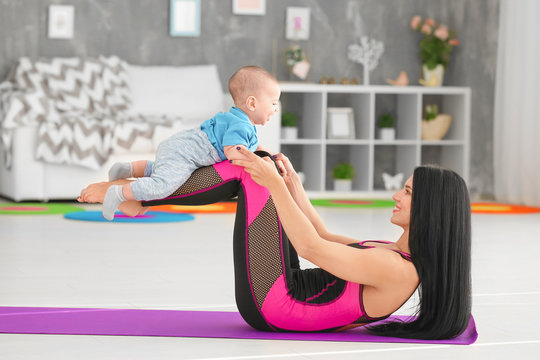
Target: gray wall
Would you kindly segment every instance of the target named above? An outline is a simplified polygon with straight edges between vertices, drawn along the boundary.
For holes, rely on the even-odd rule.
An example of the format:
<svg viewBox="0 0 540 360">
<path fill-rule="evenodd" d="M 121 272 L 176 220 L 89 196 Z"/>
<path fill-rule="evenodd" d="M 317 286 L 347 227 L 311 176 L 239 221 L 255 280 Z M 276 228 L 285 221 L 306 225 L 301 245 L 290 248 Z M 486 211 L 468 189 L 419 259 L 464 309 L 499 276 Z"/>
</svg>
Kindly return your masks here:
<svg viewBox="0 0 540 360">
<path fill-rule="evenodd" d="M 454 51 L 445 78 L 445 85 L 468 86 L 472 88 L 471 156 L 470 190 L 474 197 L 493 194 L 492 147 L 494 86 L 496 63 L 499 0 L 267 0 L 266 16 L 248 16 L 232 15 L 232 0 L 202 0 L 202 23 L 201 36 L 196 38 L 169 37 L 169 0 L 0 0 L 0 78 L 4 78 L 19 56 L 32 57 L 117 55 L 133 64 L 172 65 L 217 64 L 223 85 L 235 69 L 250 62 L 273 70 L 274 44 L 280 49 L 288 43 L 284 38 L 284 20 L 287 6 L 306 6 L 311 8 L 311 39 L 305 44 L 312 61 L 311 80 L 317 80 L 324 75 L 362 78 L 362 66 L 348 61 L 345 48 L 359 35 L 366 35 L 385 42 L 385 52 L 378 66 L 371 74 L 371 84 L 385 84 L 386 77 L 394 77 L 402 70 L 406 70 L 413 84 L 420 76 L 420 62 L 418 54 L 419 34 L 409 29 L 408 22 L 413 15 L 430 16 L 456 30 L 461 44 Z M 75 37 L 69 40 L 52 40 L 47 38 L 47 9 L 50 4 L 75 4 Z M 275 71 L 280 80 L 289 80 L 285 69 L 281 65 Z"/>
</svg>

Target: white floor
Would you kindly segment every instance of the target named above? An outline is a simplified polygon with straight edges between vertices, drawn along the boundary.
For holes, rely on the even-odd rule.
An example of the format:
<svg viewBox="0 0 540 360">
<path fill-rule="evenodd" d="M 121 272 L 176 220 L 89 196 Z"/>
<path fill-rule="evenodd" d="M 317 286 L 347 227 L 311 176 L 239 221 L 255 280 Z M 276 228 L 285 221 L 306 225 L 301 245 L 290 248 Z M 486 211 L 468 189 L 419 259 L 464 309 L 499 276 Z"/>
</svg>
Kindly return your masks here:
<svg viewBox="0 0 540 360">
<path fill-rule="evenodd" d="M 232 250 L 232 231 L 234 214 L 198 214 L 193 222 L 161 224 L 131 224 L 91 223 L 66 220 L 60 215 L 24 216 L 0 215 L 0 306 L 104 307 L 125 308 L 179 309 L 235 311 L 233 283 Z M 383 359 L 538 359 L 540 349 L 540 215 L 479 215 L 473 215 L 473 311 L 480 336 L 475 345 L 465 346 L 253 340 L 104 336 L 28 335 L 0 334 L 0 359 L 78 359 L 131 359 Z M 390 209 L 352 209 L 318 208 L 330 229 L 362 239 L 397 239 L 401 230 L 389 223 Z"/>
</svg>

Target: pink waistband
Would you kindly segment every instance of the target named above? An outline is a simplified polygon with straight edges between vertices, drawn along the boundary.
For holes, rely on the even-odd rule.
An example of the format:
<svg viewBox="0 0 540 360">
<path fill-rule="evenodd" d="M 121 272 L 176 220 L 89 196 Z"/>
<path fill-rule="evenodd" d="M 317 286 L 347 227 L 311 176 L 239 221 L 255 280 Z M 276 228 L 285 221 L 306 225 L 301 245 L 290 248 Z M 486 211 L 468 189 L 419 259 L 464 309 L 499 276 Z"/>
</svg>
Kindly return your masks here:
<svg viewBox="0 0 540 360">
<path fill-rule="evenodd" d="M 311 304 L 294 299 L 288 292 L 284 276 L 282 274 L 273 285 L 266 297 L 261 310 L 263 315 L 268 322 L 272 325 L 285 330 L 300 331 L 315 331 L 328 329 L 347 325 L 352 323 L 363 315 L 359 302 L 359 284 L 348 282 L 342 294 L 330 303 L 320 304 Z"/>
</svg>

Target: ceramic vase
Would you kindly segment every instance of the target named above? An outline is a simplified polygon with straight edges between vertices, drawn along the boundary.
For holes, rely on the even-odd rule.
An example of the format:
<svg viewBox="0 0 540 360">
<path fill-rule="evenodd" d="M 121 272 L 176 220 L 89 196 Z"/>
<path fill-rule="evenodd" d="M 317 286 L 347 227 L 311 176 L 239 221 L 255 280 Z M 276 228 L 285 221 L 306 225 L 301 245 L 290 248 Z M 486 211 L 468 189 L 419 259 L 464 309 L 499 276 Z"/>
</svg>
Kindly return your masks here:
<svg viewBox="0 0 540 360">
<path fill-rule="evenodd" d="M 443 82 L 445 69 L 442 64 L 438 64 L 434 69 L 430 69 L 425 65 L 422 66 L 422 70 L 424 82 L 422 83 L 426 86 L 442 86 Z"/>
<path fill-rule="evenodd" d="M 298 138 L 298 128 L 296 127 L 281 127 L 281 138 L 287 140 L 294 140 Z"/>
<path fill-rule="evenodd" d="M 395 140 L 395 129 L 393 128 L 380 128 L 379 131 L 379 136 L 380 140 L 388 141 L 392 141 Z"/>
<path fill-rule="evenodd" d="M 334 190 L 340 192 L 350 192 L 352 188 L 352 179 L 334 179 Z"/>
<path fill-rule="evenodd" d="M 427 121 L 422 119 L 421 135 L 422 140 L 441 140 L 446 134 L 451 124 L 452 119 L 451 115 L 447 114 L 440 114 L 435 117 L 437 118 Z"/>
</svg>

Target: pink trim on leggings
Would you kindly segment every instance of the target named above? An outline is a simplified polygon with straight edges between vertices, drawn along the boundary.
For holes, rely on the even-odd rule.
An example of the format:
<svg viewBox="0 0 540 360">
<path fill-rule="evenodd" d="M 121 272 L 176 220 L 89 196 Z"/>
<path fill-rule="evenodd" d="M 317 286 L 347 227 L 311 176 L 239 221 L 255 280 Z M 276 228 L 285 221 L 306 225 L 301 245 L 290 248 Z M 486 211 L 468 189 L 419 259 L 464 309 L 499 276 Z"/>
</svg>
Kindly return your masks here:
<svg viewBox="0 0 540 360">
<path fill-rule="evenodd" d="M 269 191 L 265 188 L 260 186 L 254 182 L 249 174 L 243 170 L 243 167 L 232 165 L 227 161 L 223 161 L 214 165 L 214 167 L 220 176 L 224 179 L 237 178 L 242 180 L 242 185 L 246 196 L 249 200 L 249 205 L 246 210 L 247 216 L 247 225 L 248 227 L 260 213 L 267 202 L 270 195 Z"/>
<path fill-rule="evenodd" d="M 264 317 L 270 324 L 284 330 L 299 331 L 316 331 L 343 326 L 353 323 L 363 315 L 359 301 L 359 284 L 348 282 L 342 294 L 336 299 L 329 303 L 323 304 L 309 304 L 305 302 L 300 302 L 289 295 L 284 276 L 282 274 L 276 281 L 270 290 L 266 297 L 261 310 Z"/>
<path fill-rule="evenodd" d="M 248 244 L 248 232 L 249 226 L 260 213 L 267 202 L 270 195 L 269 191 L 265 188 L 255 183 L 250 176 L 242 167 L 231 165 L 228 161 L 224 161 L 213 165 L 216 171 L 223 180 L 239 179 L 241 183 L 246 201 L 245 205 L 246 219 L 246 224 L 244 237 L 245 245 L 246 262 L 247 275 L 251 293 L 254 303 L 257 304 L 254 294 L 250 271 Z M 256 305 L 261 315 L 269 326 L 274 330 L 274 328 L 265 317 L 260 308 Z M 280 236 L 281 258 L 283 258 L 282 239 L 280 230 Z M 284 266 L 282 271 L 285 271 Z"/>
</svg>

